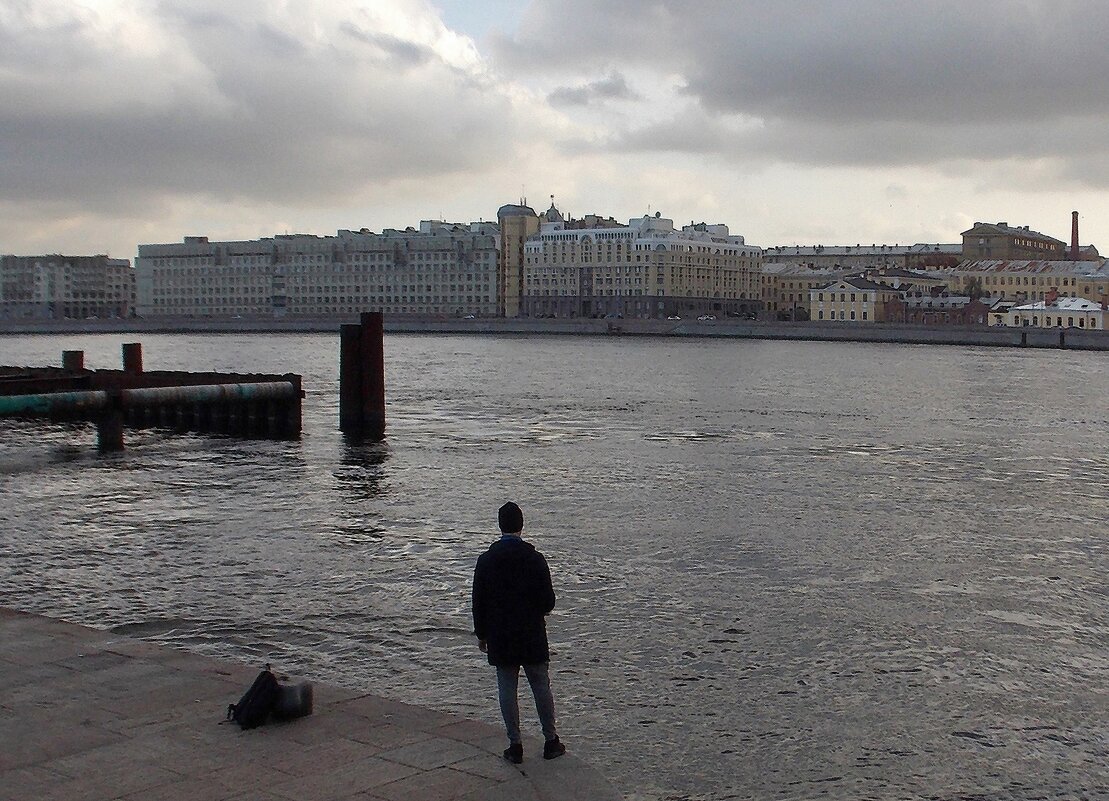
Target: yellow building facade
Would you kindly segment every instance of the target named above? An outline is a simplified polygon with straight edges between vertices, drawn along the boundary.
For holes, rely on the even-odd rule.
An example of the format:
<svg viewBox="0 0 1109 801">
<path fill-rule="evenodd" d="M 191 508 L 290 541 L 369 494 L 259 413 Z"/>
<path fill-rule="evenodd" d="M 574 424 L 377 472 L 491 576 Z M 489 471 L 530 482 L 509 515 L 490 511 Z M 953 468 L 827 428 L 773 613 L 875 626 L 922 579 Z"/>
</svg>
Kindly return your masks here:
<svg viewBox="0 0 1109 801">
<path fill-rule="evenodd" d="M 1103 297 L 1109 297 L 1109 269 L 1104 262 L 1054 260 L 1050 261 L 1036 260 L 979 260 L 964 262 L 948 273 L 949 287 L 954 291 L 966 293 L 976 284 L 986 296 L 994 299 L 1032 302 L 1045 300 L 1054 288 L 1059 297 L 1081 298 L 1100 303 Z"/>
<path fill-rule="evenodd" d="M 808 319 L 810 308 L 810 291 L 823 288 L 833 281 L 846 276 L 847 271 L 842 269 L 824 268 L 815 269 L 796 264 L 763 264 L 759 277 L 760 285 L 760 297 L 765 311 L 769 317 L 784 319 Z"/>
<path fill-rule="evenodd" d="M 885 322 L 888 317 L 888 305 L 899 301 L 899 292 L 893 287 L 859 278 L 845 278 L 823 287 L 810 290 L 810 320 L 815 321 L 837 321 L 863 323 Z"/>
<path fill-rule="evenodd" d="M 722 315 L 755 314 L 760 307 L 758 278 L 762 249 L 747 245 L 741 236 L 731 235 L 725 225 L 695 224 L 676 230 L 672 221 L 658 215 L 631 220 L 628 225 L 617 225 L 611 219 L 587 218 L 583 228 L 580 221 L 564 220 L 553 207 L 541 216 L 541 230 L 525 244 L 523 316 L 590 317 L 616 316 L 650 318 L 707 314 Z"/>
</svg>

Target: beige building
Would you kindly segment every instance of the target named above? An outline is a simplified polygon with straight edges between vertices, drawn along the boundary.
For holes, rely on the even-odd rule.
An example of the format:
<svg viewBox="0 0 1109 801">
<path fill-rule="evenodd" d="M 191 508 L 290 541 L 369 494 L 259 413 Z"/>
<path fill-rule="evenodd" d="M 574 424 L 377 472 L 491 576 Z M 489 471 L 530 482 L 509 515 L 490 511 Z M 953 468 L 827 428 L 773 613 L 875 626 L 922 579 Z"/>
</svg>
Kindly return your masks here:
<svg viewBox="0 0 1109 801">
<path fill-rule="evenodd" d="M 918 243 L 911 245 L 882 245 L 878 244 L 791 246 L 778 246 L 765 248 L 763 252 L 763 264 L 785 264 L 817 270 L 824 269 L 840 272 L 850 272 L 865 269 L 921 268 L 930 269 L 957 264 L 962 254 L 962 244 Z"/>
<path fill-rule="evenodd" d="M 847 275 L 850 270 L 829 267 L 813 268 L 795 263 L 762 264 L 760 276 L 760 297 L 765 313 L 772 319 L 809 320 L 810 290 L 823 288 L 832 282 Z"/>
<path fill-rule="evenodd" d="M 199 317 L 224 316 L 347 316 L 373 310 L 395 315 L 415 314 L 497 316 L 501 306 L 498 299 L 499 233 L 496 224 L 480 222 L 467 224 L 423 221 L 419 230 L 339 231 L 336 236 L 283 235 L 251 241 L 211 242 L 205 237 L 186 237 L 182 243 L 140 245 L 136 266 L 138 314 L 145 317 L 176 316 Z"/>
<path fill-rule="evenodd" d="M 1007 222 L 990 223 L 975 222 L 973 227 L 961 234 L 963 240 L 962 251 L 963 258 L 967 260 L 989 259 L 996 260 L 1060 260 L 1065 257 L 1067 246 L 1065 242 L 1032 230 L 1028 226 L 1018 227 L 1009 226 Z"/>
<path fill-rule="evenodd" d="M 941 290 L 947 285 L 949 278 L 934 267 L 922 266 L 916 269 L 888 266 L 879 266 L 856 270 L 833 267 L 810 268 L 806 264 L 788 263 L 763 264 L 761 272 L 761 298 L 767 311 L 773 318 L 798 320 L 815 319 L 811 317 L 811 290 L 822 289 L 834 280 L 845 278 L 861 278 L 900 290 L 911 285 L 915 289 L 928 292 Z"/>
<path fill-rule="evenodd" d="M 110 258 L 105 255 L 83 256 L 54 255 L 36 256 L 0 255 L 0 319 L 126 318 L 131 316 L 135 301 L 135 275 L 128 260 Z"/>
<path fill-rule="evenodd" d="M 540 218 L 540 231 L 525 242 L 523 316 L 594 317 L 613 316 L 651 318 L 708 314 L 724 316 L 756 313 L 761 306 L 758 278 L 762 249 L 745 243 L 743 236 L 731 235 L 726 225 L 699 223 L 676 229 L 672 221 L 658 214 L 631 220 L 627 225 L 592 215 L 581 220 L 565 219 L 553 205 Z"/>
<path fill-rule="evenodd" d="M 899 302 L 899 291 L 891 286 L 857 277 L 852 277 L 839 280 L 824 287 L 810 290 L 810 315 L 812 321 L 841 321 L 863 323 L 883 322 L 889 319 L 891 307 Z"/>
<path fill-rule="evenodd" d="M 985 296 L 995 300 L 1030 301 L 1044 300 L 1054 288 L 1061 297 L 1083 298 L 1096 302 L 1109 295 L 1109 267 L 1105 262 L 1054 260 L 993 260 L 966 261 L 946 274 L 951 288 L 965 293 L 976 287 Z"/>
<path fill-rule="evenodd" d="M 520 205 L 505 205 L 499 209 L 497 215 L 500 232 L 500 256 L 501 264 L 498 285 L 498 293 L 500 300 L 500 315 L 506 317 L 519 317 L 524 291 L 524 244 L 528 238 L 538 233 L 540 224 L 538 215 L 522 200 Z"/>
</svg>

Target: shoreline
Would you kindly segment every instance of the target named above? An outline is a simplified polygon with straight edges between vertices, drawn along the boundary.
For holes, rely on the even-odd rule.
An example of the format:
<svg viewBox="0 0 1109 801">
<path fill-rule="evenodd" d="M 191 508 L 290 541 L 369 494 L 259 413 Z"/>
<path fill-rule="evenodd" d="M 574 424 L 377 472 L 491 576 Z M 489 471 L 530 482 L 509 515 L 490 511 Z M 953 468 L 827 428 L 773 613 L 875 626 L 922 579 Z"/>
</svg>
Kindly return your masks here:
<svg viewBox="0 0 1109 801">
<path fill-rule="evenodd" d="M 877 323 L 870 324 L 754 321 L 723 319 L 717 321 L 629 319 L 503 319 L 385 318 L 385 333 L 502 335 L 631 336 L 753 339 L 807 341 L 1046 348 L 1097 351 L 1109 351 L 1109 332 L 1073 328 L 947 327 Z M 357 316 L 286 320 L 254 319 L 75 320 L 4 321 L 0 326 L 0 336 L 21 335 L 94 334 L 170 334 L 337 333 L 341 325 L 358 323 Z"/>
<path fill-rule="evenodd" d="M 291 723 L 272 722 L 251 731 L 220 725 L 227 704 L 240 697 L 260 667 L 207 656 L 0 605 L 0 666 L 6 678 L 5 726 L 0 735 L 0 774 L 10 798 L 155 799 L 335 799 L 356 797 L 384 801 L 481 801 L 512 798 L 521 801 L 620 801 L 622 796 L 597 769 L 572 752 L 552 762 L 535 758 L 543 746 L 528 740 L 528 758 L 518 767 L 503 760 L 504 731 L 494 725 L 352 689 L 314 681 L 315 711 Z"/>
</svg>

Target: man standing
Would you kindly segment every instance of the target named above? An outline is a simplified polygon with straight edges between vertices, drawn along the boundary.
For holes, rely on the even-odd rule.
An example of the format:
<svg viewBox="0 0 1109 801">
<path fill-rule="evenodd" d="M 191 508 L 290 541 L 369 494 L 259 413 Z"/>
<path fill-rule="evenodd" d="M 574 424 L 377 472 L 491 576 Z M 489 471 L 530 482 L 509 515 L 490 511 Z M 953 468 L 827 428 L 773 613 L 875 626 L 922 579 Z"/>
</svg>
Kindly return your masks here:
<svg viewBox="0 0 1109 801">
<path fill-rule="evenodd" d="M 499 509 L 499 525 L 502 535 L 476 562 L 472 596 L 473 627 L 482 652 L 487 653 L 489 663 L 496 667 L 499 701 L 510 745 L 504 752 L 505 760 L 520 764 L 523 758 L 517 690 L 519 671 L 522 666 L 531 687 L 545 740 L 544 759 L 555 759 L 566 752 L 556 733 L 554 706 L 549 677 L 549 651 L 544 618 L 555 607 L 555 597 L 547 561 L 531 544 L 522 540 L 523 516 L 518 504 L 509 501 Z"/>
</svg>

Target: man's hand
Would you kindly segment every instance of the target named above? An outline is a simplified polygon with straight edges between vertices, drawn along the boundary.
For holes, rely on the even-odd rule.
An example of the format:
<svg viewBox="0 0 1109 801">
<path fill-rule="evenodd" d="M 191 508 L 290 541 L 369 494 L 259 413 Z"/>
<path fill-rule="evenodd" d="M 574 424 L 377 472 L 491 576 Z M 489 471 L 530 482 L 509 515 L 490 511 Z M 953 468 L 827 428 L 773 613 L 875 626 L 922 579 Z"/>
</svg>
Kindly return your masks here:
<svg viewBox="0 0 1109 801">
<path fill-rule="evenodd" d="M 478 645 L 481 652 L 486 654 L 488 651 L 488 647 L 487 640 L 483 639 L 479 639 Z"/>
</svg>

